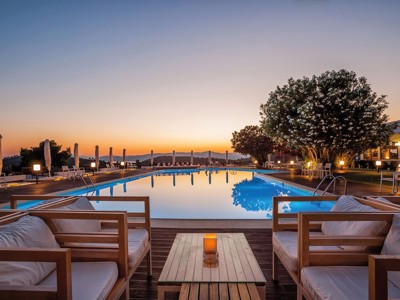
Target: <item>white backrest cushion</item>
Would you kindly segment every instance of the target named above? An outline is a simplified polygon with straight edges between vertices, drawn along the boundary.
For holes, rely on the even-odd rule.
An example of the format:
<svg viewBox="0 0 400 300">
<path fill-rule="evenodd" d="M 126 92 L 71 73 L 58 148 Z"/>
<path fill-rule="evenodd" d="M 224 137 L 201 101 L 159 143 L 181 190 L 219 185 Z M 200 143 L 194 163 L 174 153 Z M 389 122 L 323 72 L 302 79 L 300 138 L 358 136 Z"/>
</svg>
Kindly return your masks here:
<svg viewBox="0 0 400 300">
<path fill-rule="evenodd" d="M 68 219 L 53 219 L 54 222 L 59 231 L 66 232 L 76 233 L 87 232 L 99 232 L 101 229 L 101 222 L 98 220 L 69 219 Z M 62 210 L 96 210 L 86 197 L 79 197 L 75 202 L 65 206 L 56 208 Z"/>
<path fill-rule="evenodd" d="M 393 218 L 392 225 L 386 237 L 381 253 L 383 255 L 400 255 L 400 214 L 395 214 Z M 388 276 L 388 280 L 393 284 L 393 286 L 400 290 L 400 272 L 389 272 Z"/>
<path fill-rule="evenodd" d="M 391 227 L 386 237 L 381 253 L 383 255 L 400 255 L 400 214 L 394 214 L 394 215 Z"/>
<path fill-rule="evenodd" d="M 383 221 L 342 221 L 338 222 L 334 221 L 328 221 L 322 223 L 321 229 L 324 234 L 329 235 L 379 235 L 386 234 L 388 229 L 388 224 Z M 331 210 L 333 212 L 379 212 L 379 210 L 366 205 L 362 204 L 355 199 L 351 196 L 341 196 Z"/>
<path fill-rule="evenodd" d="M 384 221 L 327 221 L 322 223 L 321 230 L 325 235 L 347 235 L 368 236 L 385 235 L 389 229 L 389 224 Z M 379 212 L 379 210 L 363 204 L 359 202 L 351 196 L 341 196 L 331 211 L 336 212 Z M 342 249 L 347 250 L 363 250 L 369 247 L 359 246 L 341 246 Z"/>
<path fill-rule="evenodd" d="M 6 225 L 0 226 L 0 247 L 9 248 L 24 248 L 28 247 L 45 248 L 60 248 L 54 236 L 43 220 L 37 217 L 29 216 L 25 216 L 12 223 Z M 21 262 L 0 261 L 0 285 L 35 285 L 51 273 L 56 267 L 55 263 Z"/>
</svg>

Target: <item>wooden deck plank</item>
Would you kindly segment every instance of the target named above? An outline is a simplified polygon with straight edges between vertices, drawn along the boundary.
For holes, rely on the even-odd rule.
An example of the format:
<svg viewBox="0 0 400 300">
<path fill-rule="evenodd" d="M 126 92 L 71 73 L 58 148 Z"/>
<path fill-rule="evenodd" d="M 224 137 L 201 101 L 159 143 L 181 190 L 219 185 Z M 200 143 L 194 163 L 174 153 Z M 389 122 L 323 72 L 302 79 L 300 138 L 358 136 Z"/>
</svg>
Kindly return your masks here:
<svg viewBox="0 0 400 300">
<path fill-rule="evenodd" d="M 229 239 L 228 239 L 230 251 L 232 258 L 233 263 L 234 265 L 234 269 L 237 277 L 237 281 L 243 282 L 246 281 L 246 276 L 241 263 L 239 256 L 238 250 L 236 246 L 236 244 L 233 237 Z"/>
<path fill-rule="evenodd" d="M 242 248 L 246 254 L 247 260 L 251 268 L 254 278 L 255 282 L 263 282 L 266 280 L 258 263 L 250 246 L 245 236 L 241 235 L 242 236 L 237 236 L 241 243 L 242 247 Z"/>
<path fill-rule="evenodd" d="M 228 283 L 229 297 L 229 299 L 234 300 L 240 300 L 240 297 L 237 284 Z"/>
<path fill-rule="evenodd" d="M 182 255 L 184 247 L 184 243 L 187 239 L 187 235 L 183 234 L 182 234 L 178 240 L 177 239 L 178 244 L 170 265 L 170 269 L 167 276 L 166 280 L 172 282 L 176 281 L 176 278 L 179 266 L 180 259 Z"/>
<path fill-rule="evenodd" d="M 200 286 L 199 300 L 209 300 L 209 284 L 207 283 L 201 283 Z"/>
<path fill-rule="evenodd" d="M 210 283 L 210 288 L 209 292 L 210 296 L 210 300 L 218 300 L 219 298 L 219 296 L 218 283 Z"/>
<path fill-rule="evenodd" d="M 172 246 L 168 256 L 164 267 L 159 278 L 159 280 L 163 281 L 167 280 L 168 274 L 170 270 L 172 262 L 174 257 L 179 243 L 179 239 L 183 238 L 182 237 L 182 235 L 178 233 L 175 238 L 174 242 Z"/>
<path fill-rule="evenodd" d="M 187 269 L 190 254 L 192 239 L 197 238 L 193 235 L 187 235 L 186 238 L 185 242 L 183 244 L 183 248 L 181 256 L 179 261 L 179 265 L 176 277 L 176 281 L 184 281 Z"/>
<path fill-rule="evenodd" d="M 238 283 L 240 284 L 237 284 L 240 297 L 241 300 L 250 300 L 251 298 L 246 284 L 242 283 Z"/>
<path fill-rule="evenodd" d="M 197 255 L 201 254 L 201 251 L 199 251 L 199 247 L 197 237 L 193 236 L 190 247 L 189 258 L 188 265 L 187 263 L 187 268 L 184 280 L 185 282 L 192 281 L 194 277 L 195 264 L 197 259 Z"/>
</svg>

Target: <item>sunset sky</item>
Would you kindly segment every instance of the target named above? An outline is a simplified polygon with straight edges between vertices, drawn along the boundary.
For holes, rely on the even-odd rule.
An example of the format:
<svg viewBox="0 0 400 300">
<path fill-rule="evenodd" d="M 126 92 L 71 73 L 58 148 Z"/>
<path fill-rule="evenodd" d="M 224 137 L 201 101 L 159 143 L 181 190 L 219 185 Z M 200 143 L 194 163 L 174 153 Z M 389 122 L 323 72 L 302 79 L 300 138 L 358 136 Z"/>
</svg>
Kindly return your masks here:
<svg viewBox="0 0 400 300">
<path fill-rule="evenodd" d="M 286 0 L 140 1 L 41 1 L 1 0 L 0 5 L 0 133 L 3 137 L 3 156 L 18 154 L 21 147 L 31 147 L 48 138 L 72 150 L 74 143 L 80 143 L 80 155 L 94 155 L 94 145 L 100 145 L 100 155 L 107 155 L 109 147 L 113 146 L 115 155 L 121 155 L 124 147 L 129 155 L 149 153 L 152 148 L 155 152 L 188 151 L 230 151 L 232 132 L 245 126 L 259 124 L 259 105 L 266 102 L 270 91 L 287 82 L 288 78 L 317 75 L 328 70 L 348 69 L 366 77 L 375 92 L 386 95 L 390 105 L 387 112 L 392 121 L 400 119 L 400 0 Z"/>
</svg>

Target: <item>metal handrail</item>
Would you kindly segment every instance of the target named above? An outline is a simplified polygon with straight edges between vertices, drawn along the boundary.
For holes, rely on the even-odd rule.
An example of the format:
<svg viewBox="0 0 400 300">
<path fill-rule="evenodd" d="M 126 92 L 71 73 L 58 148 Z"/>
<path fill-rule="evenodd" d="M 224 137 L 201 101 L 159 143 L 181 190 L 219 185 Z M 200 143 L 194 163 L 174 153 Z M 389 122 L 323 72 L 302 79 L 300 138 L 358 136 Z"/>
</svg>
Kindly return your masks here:
<svg viewBox="0 0 400 300">
<path fill-rule="evenodd" d="M 347 180 L 345 177 L 341 176 L 334 176 L 330 174 L 328 174 L 323 178 L 316 188 L 313 193 L 313 195 L 314 197 L 316 193 L 319 189 L 319 188 L 326 179 L 331 179 L 330 183 L 328 185 L 322 193 L 321 196 L 323 196 L 331 186 L 333 183 L 333 192 L 337 191 L 336 190 L 336 183 L 337 179 L 343 179 L 344 181 L 344 195 L 346 195 L 347 189 Z"/>
<path fill-rule="evenodd" d="M 4 173 L 0 173 L 0 178 L 3 182 L 4 184 L 4 188 L 6 191 L 7 187 L 7 183 L 6 174 Z"/>
<path fill-rule="evenodd" d="M 82 174 L 79 175 L 79 176 L 81 180 L 82 180 L 86 187 L 87 188 L 89 188 L 89 186 L 86 181 L 84 177 L 87 177 L 89 180 L 89 182 L 92 188 L 95 189 L 95 186 L 90 176 L 86 173 Z"/>
</svg>

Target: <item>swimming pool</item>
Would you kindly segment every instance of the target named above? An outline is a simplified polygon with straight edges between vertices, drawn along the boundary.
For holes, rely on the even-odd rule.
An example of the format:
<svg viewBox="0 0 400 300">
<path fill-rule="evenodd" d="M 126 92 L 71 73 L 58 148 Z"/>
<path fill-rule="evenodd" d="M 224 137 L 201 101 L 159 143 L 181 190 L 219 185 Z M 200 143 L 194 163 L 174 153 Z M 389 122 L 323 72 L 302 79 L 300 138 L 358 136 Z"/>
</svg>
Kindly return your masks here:
<svg viewBox="0 0 400 300">
<path fill-rule="evenodd" d="M 151 174 L 133 177 L 97 186 L 95 190 L 80 189 L 58 195 L 132 196 L 150 196 L 151 218 L 186 219 L 272 219 L 272 197 L 280 195 L 301 196 L 310 196 L 311 192 L 274 180 L 267 178 L 261 174 L 273 173 L 277 171 L 232 169 L 197 169 L 193 170 L 163 170 Z M 285 202 L 281 204 L 280 209 L 285 212 L 310 211 L 323 211 L 331 209 L 332 203 L 295 203 Z M 118 202 L 105 202 L 103 203 L 93 203 L 96 209 L 111 210 L 119 209 L 133 211 L 138 209 L 134 203 Z"/>
</svg>

